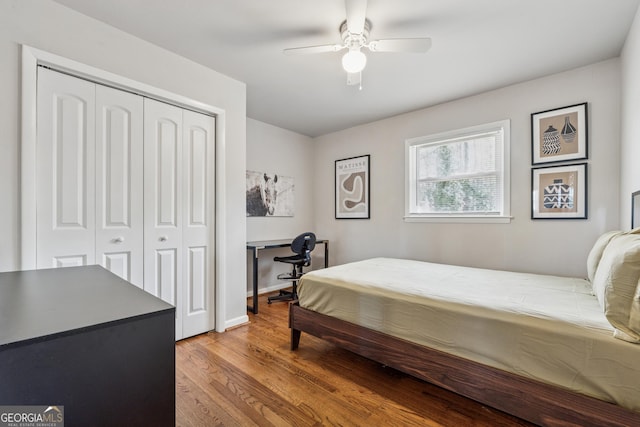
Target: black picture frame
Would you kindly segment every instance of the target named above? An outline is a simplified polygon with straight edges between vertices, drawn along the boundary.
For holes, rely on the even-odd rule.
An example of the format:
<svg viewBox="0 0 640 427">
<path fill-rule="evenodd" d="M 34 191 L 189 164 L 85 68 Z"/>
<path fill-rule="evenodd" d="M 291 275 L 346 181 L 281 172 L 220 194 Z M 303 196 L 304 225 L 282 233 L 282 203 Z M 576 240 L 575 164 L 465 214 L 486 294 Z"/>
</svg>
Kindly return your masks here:
<svg viewBox="0 0 640 427">
<path fill-rule="evenodd" d="M 531 219 L 588 219 L 587 201 L 588 197 L 587 184 L 587 163 L 573 164 L 532 168 L 531 178 L 532 192 L 532 200 Z"/>
<path fill-rule="evenodd" d="M 640 191 L 632 192 L 631 199 L 631 227 L 632 229 L 640 227 Z"/>
<path fill-rule="evenodd" d="M 370 155 L 363 155 L 339 160 L 335 161 L 334 171 L 335 175 L 335 219 L 370 219 Z"/>
<path fill-rule="evenodd" d="M 531 114 L 531 137 L 532 165 L 572 161 L 588 159 L 588 121 L 587 102 Z"/>
</svg>

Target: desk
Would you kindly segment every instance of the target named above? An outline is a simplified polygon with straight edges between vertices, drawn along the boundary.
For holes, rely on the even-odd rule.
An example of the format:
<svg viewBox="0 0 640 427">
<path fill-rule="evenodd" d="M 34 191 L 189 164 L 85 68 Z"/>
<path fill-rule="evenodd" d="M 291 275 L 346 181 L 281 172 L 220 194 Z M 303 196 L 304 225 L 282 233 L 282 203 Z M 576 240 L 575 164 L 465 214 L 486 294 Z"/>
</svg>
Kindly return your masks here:
<svg viewBox="0 0 640 427">
<path fill-rule="evenodd" d="M 258 267 L 259 251 L 269 249 L 290 247 L 293 240 L 293 239 L 288 239 L 264 241 L 259 241 L 247 242 L 246 249 L 252 251 L 253 259 L 253 284 L 252 282 L 253 291 L 252 306 L 247 306 L 247 309 L 255 314 L 258 314 Z M 328 267 L 329 241 L 325 239 L 317 239 L 316 244 L 324 244 L 324 265 L 326 269 Z"/>
</svg>

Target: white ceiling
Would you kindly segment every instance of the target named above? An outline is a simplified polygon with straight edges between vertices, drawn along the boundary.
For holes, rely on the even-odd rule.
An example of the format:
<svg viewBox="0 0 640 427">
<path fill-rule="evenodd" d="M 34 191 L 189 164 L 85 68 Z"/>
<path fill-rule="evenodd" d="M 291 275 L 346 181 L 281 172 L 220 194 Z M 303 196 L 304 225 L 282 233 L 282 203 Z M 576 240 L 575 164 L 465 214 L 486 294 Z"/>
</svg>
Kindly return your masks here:
<svg viewBox="0 0 640 427">
<path fill-rule="evenodd" d="M 411 37 L 431 37 L 434 45 L 427 54 L 367 53 L 368 62 L 362 76 L 363 89 L 346 85 L 346 74 L 339 63 L 343 52 L 298 56 L 284 56 L 282 49 L 340 42 L 339 25 L 345 19 L 344 0 L 55 0 L 62 4 L 246 83 L 247 87 L 247 115 L 251 118 L 311 136 L 317 136 L 372 121 L 619 56 L 640 0 L 369 0 L 367 18 L 372 22 L 371 39 Z"/>
</svg>

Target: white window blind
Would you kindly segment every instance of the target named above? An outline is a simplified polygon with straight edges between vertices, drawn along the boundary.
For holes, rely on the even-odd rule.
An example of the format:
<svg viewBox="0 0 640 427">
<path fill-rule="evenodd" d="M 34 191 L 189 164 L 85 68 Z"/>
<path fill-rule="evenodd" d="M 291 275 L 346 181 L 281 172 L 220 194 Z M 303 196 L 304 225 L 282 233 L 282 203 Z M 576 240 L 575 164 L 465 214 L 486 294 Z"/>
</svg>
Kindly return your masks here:
<svg viewBox="0 0 640 427">
<path fill-rule="evenodd" d="M 508 161 L 509 121 L 503 121 L 406 141 L 407 170 L 406 183 L 407 202 L 405 217 L 410 218 L 504 218 L 509 216 L 508 188 Z"/>
</svg>

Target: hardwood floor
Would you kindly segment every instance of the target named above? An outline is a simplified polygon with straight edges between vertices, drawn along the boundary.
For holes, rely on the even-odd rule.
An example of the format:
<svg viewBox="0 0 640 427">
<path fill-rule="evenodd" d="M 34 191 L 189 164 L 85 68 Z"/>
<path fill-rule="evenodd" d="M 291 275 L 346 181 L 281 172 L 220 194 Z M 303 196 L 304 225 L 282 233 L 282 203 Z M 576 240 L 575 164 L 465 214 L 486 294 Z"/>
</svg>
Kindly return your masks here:
<svg viewBox="0 0 640 427">
<path fill-rule="evenodd" d="M 303 334 L 297 352 L 289 351 L 288 302 L 266 304 L 266 296 L 261 296 L 259 315 L 250 314 L 250 323 L 221 334 L 213 332 L 181 341 L 176 346 L 176 426 L 183 426 L 492 426 L 530 426 L 531 424 L 338 348 L 310 335 Z"/>
</svg>

